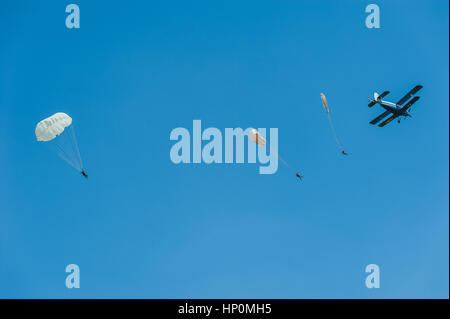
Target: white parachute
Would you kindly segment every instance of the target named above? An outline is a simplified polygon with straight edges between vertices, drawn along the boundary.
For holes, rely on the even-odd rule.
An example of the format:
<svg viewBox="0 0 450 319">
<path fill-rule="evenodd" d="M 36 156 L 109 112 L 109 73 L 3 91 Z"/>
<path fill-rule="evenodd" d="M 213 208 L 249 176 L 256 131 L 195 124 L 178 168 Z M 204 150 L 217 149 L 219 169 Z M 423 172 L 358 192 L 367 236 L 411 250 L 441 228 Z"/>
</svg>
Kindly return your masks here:
<svg viewBox="0 0 450 319">
<path fill-rule="evenodd" d="M 59 112 L 41 121 L 36 125 L 35 132 L 36 138 L 38 142 L 43 142 L 56 152 L 59 156 L 69 164 L 80 172 L 84 172 L 83 165 L 76 138 L 74 129 L 72 123 L 72 118 L 67 114 Z"/>
</svg>

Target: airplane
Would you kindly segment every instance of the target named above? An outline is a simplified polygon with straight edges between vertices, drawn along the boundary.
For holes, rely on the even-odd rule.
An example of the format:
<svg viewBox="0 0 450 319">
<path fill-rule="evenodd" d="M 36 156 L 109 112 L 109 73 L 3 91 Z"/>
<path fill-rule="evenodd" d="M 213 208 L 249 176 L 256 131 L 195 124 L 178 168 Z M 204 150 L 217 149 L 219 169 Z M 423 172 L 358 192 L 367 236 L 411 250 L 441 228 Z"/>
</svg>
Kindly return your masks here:
<svg viewBox="0 0 450 319">
<path fill-rule="evenodd" d="M 411 117 L 411 115 L 407 110 L 421 97 L 417 96 L 413 96 L 424 86 L 420 85 L 417 85 L 402 98 L 396 103 L 390 102 L 383 100 L 386 95 L 390 93 L 390 91 L 386 91 L 379 95 L 376 93 L 374 93 L 374 100 L 369 99 L 370 103 L 367 106 L 371 107 L 377 104 L 381 105 L 386 111 L 371 121 L 370 120 L 370 124 L 376 124 L 387 116 L 393 114 L 390 117 L 377 126 L 382 127 L 388 124 L 396 118 L 399 118 L 397 123 L 400 123 L 401 117 Z M 403 104 L 409 100 L 407 104 L 403 105 Z"/>
</svg>

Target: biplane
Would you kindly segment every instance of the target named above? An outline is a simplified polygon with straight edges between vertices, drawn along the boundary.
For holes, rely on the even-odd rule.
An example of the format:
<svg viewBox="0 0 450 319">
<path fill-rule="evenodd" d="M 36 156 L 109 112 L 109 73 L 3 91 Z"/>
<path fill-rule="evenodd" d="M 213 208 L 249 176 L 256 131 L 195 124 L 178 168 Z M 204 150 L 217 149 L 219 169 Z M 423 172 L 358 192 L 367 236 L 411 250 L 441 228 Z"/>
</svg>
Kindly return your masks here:
<svg viewBox="0 0 450 319">
<path fill-rule="evenodd" d="M 411 115 L 407 110 L 421 97 L 417 96 L 413 96 L 424 86 L 418 84 L 396 103 L 391 102 L 383 100 L 386 95 L 390 93 L 390 91 L 386 91 L 379 95 L 376 93 L 374 93 L 374 99 L 369 99 L 370 103 L 367 106 L 371 107 L 377 104 L 381 105 L 386 111 L 371 121 L 369 123 L 374 125 L 388 116 L 392 115 L 377 126 L 382 127 L 388 124 L 393 120 L 397 118 L 399 124 L 402 117 L 411 117 Z"/>
</svg>

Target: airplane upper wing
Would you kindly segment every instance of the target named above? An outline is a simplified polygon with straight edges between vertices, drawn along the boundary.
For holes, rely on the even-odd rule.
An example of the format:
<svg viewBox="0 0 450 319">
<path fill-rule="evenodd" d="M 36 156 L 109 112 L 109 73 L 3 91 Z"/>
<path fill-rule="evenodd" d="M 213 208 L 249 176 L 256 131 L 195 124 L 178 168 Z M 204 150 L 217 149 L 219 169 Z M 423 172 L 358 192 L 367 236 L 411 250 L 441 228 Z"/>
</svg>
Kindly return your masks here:
<svg viewBox="0 0 450 319">
<path fill-rule="evenodd" d="M 391 92 L 389 91 L 384 91 L 383 93 L 379 95 L 378 99 L 382 99 L 383 98 Z"/>
<path fill-rule="evenodd" d="M 390 123 L 396 116 L 393 115 L 387 119 L 377 126 L 382 127 Z"/>
<path fill-rule="evenodd" d="M 378 122 L 383 119 L 390 114 L 392 113 L 388 111 L 386 111 L 371 121 L 370 124 L 374 124 L 373 125 L 377 123 Z"/>
<path fill-rule="evenodd" d="M 401 105 L 416 94 L 423 86 L 421 85 L 417 85 L 401 99 L 396 103 L 399 105 Z"/>
<path fill-rule="evenodd" d="M 420 97 L 419 96 L 415 96 L 414 98 L 409 101 L 406 105 L 402 107 L 402 111 L 404 108 L 404 110 L 408 110 L 408 108 L 410 108 L 412 104 L 413 104 L 418 100 L 419 100 Z"/>
</svg>

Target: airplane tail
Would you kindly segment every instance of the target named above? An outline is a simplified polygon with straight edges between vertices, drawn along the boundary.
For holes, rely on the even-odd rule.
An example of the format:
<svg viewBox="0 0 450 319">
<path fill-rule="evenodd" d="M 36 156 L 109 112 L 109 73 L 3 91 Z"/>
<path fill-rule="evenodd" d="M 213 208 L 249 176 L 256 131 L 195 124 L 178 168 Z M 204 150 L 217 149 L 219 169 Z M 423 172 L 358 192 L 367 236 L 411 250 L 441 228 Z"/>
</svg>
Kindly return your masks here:
<svg viewBox="0 0 450 319">
<path fill-rule="evenodd" d="M 389 91 L 385 91 L 381 94 L 378 94 L 376 91 L 374 94 L 374 100 L 370 100 L 370 102 L 368 106 L 371 107 L 377 103 L 377 102 L 381 102 L 384 97 L 391 92 Z"/>
<path fill-rule="evenodd" d="M 377 102 L 380 96 L 376 91 L 374 94 L 374 100 L 369 99 L 370 104 L 369 102 L 368 106 L 371 107 L 376 104 L 376 100 Z"/>
</svg>

